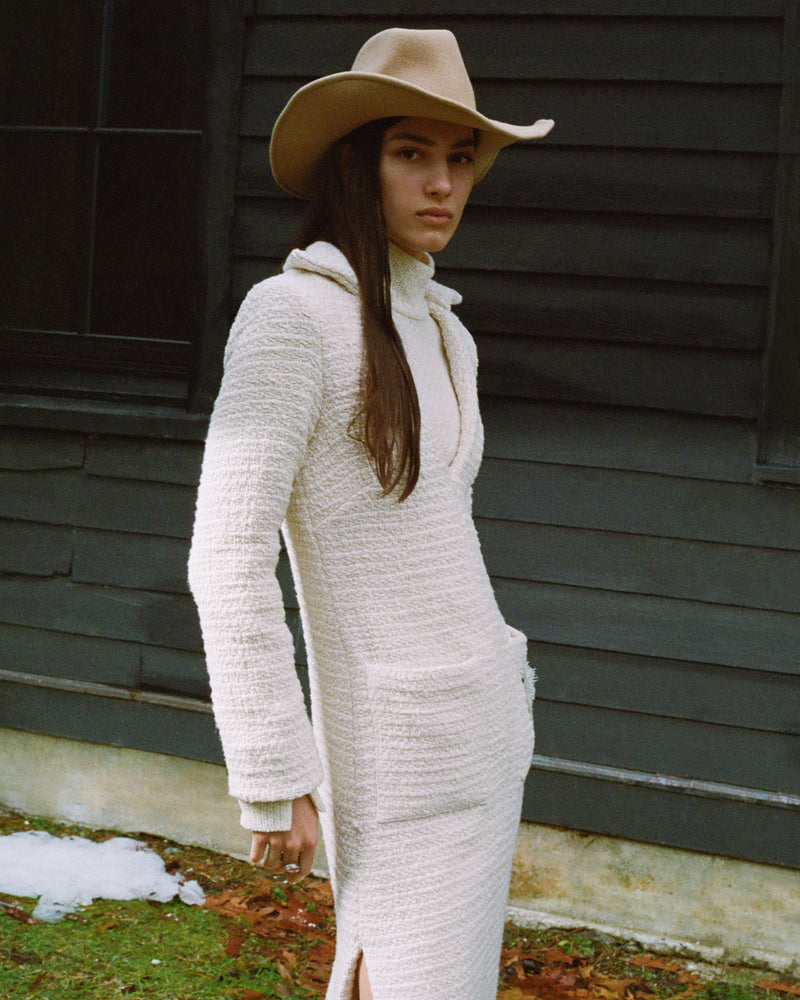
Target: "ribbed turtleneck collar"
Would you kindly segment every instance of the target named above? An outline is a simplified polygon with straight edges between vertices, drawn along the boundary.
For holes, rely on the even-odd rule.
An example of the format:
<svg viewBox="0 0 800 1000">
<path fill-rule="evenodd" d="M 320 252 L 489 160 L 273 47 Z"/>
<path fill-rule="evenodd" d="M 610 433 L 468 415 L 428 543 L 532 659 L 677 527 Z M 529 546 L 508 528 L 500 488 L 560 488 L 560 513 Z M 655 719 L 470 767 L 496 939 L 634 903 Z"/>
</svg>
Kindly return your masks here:
<svg viewBox="0 0 800 1000">
<path fill-rule="evenodd" d="M 424 262 L 411 256 L 390 242 L 388 246 L 391 278 L 392 309 L 413 319 L 425 319 L 429 314 L 429 308 L 426 298 L 426 293 L 434 272 L 433 260 L 427 253 Z"/>
</svg>

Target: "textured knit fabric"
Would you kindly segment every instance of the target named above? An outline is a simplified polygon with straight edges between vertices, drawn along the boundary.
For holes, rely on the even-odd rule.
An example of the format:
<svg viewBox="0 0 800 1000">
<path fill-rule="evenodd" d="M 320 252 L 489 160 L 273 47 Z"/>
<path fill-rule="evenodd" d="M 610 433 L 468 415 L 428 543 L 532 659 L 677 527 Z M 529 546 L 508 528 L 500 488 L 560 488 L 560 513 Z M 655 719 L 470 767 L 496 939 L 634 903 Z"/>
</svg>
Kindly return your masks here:
<svg viewBox="0 0 800 1000">
<path fill-rule="evenodd" d="M 389 243 L 389 255 L 392 283 L 391 290 L 393 314 L 415 382 L 423 424 L 434 427 L 441 447 L 440 457 L 449 464 L 456 456 L 460 432 L 460 416 L 440 330 L 430 313 L 425 293 L 434 272 L 432 263 L 415 260 Z"/>
<path fill-rule="evenodd" d="M 496 993 L 497 965 L 523 782 L 534 746 L 525 637 L 505 625 L 494 598 L 471 517 L 471 487 L 482 453 L 474 343 L 450 309 L 459 296 L 432 281 L 426 265 L 393 254 L 394 320 L 407 346 L 424 331 L 440 336 L 458 412 L 457 442 L 437 424 L 437 402 L 423 393 L 420 479 L 407 501 L 383 496 L 363 449 L 348 433 L 357 402 L 362 353 L 358 288 L 353 272 L 338 249 L 322 242 L 290 255 L 281 274 L 254 287 L 240 309 L 226 349 L 224 379 L 211 421 L 203 466 L 190 564 L 190 582 L 200 611 L 215 710 L 233 793 L 255 821 L 285 811 L 291 799 L 316 789 L 337 909 L 337 947 L 328 1000 L 350 1000 L 357 957 L 363 951 L 376 1000 L 490 1000 Z M 313 726 L 306 716 L 275 571 L 281 526 L 291 561 L 308 653 Z M 421 383 L 431 374 L 416 369 L 415 350 L 408 361 Z M 415 314 L 423 295 L 429 315 Z"/>
</svg>

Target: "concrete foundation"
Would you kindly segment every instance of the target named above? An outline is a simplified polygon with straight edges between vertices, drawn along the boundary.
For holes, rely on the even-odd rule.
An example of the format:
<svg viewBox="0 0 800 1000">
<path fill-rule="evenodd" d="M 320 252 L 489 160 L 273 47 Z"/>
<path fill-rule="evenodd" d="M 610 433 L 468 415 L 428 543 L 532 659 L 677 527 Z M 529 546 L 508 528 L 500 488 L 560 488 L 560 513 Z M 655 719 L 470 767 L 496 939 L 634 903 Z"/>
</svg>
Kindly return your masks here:
<svg viewBox="0 0 800 1000">
<path fill-rule="evenodd" d="M 510 899 L 512 919 L 523 926 L 588 927 L 641 943 L 648 950 L 685 955 L 705 961 L 762 966 L 778 971 L 800 974 L 800 871 L 525 823 L 521 825 L 513 871 Z"/>
<path fill-rule="evenodd" d="M 585 927 L 640 941 L 647 948 L 684 954 L 706 960 L 760 965 L 800 976 L 800 872 L 786 869 L 524 823 L 520 833 L 511 886 L 510 913 L 515 922 L 528 926 Z M 0 728 L 0 803 L 17 810 L 98 828 L 151 833 L 245 858 L 249 848 L 249 834 L 239 826 L 237 806 L 227 795 L 225 772 L 219 766 L 138 751 L 108 747 Z M 324 850 L 319 849 L 315 870 L 325 872 Z"/>
</svg>

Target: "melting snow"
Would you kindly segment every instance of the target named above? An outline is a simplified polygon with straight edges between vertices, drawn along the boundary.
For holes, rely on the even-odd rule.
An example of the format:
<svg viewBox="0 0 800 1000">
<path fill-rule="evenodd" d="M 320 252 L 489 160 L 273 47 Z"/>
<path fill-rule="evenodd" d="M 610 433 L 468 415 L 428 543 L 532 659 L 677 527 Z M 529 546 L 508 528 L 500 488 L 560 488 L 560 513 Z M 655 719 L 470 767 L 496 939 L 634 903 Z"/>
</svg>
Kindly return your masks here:
<svg viewBox="0 0 800 1000">
<path fill-rule="evenodd" d="M 139 841 L 120 837 L 97 843 L 78 837 L 59 838 L 42 831 L 29 831 L 0 837 L 0 892 L 25 897 L 40 897 L 32 916 L 52 923 L 96 898 L 121 899 L 145 898 L 165 902 L 177 895 L 188 905 L 202 905 L 206 897 L 196 881 L 187 882 L 181 874 L 167 874 L 162 859 Z"/>
</svg>

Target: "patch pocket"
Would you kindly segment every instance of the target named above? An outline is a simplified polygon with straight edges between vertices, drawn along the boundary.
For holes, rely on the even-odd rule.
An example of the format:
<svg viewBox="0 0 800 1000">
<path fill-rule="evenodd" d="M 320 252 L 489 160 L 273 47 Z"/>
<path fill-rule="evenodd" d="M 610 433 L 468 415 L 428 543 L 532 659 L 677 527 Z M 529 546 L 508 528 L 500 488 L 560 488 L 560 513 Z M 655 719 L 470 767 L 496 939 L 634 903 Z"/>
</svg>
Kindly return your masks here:
<svg viewBox="0 0 800 1000">
<path fill-rule="evenodd" d="M 384 822 L 411 820 L 471 808 L 485 803 L 497 786 L 503 758 L 508 749 L 496 668 L 483 658 L 477 657 L 461 663 L 430 668 L 373 666 L 370 671 L 369 692 L 378 749 L 376 766 L 378 820 Z"/>
</svg>

